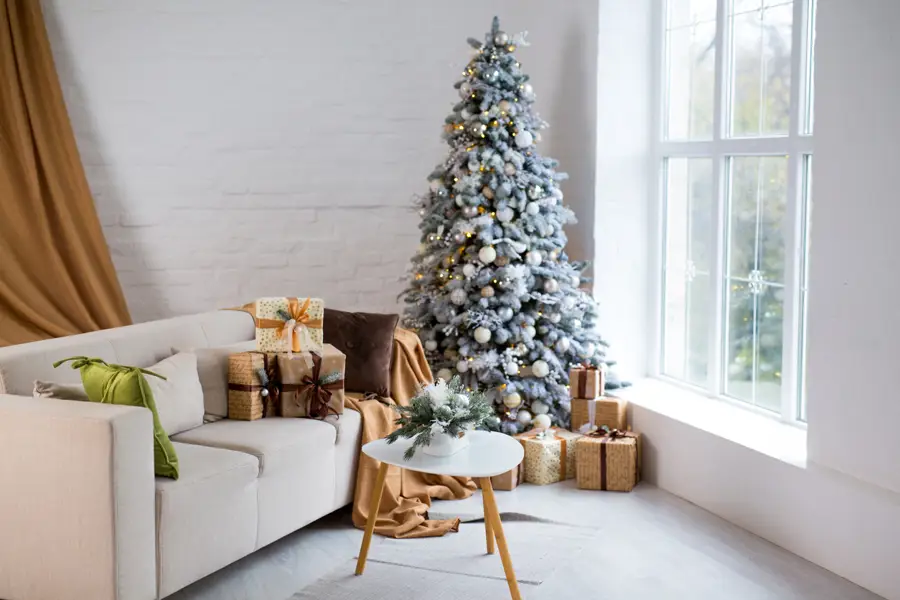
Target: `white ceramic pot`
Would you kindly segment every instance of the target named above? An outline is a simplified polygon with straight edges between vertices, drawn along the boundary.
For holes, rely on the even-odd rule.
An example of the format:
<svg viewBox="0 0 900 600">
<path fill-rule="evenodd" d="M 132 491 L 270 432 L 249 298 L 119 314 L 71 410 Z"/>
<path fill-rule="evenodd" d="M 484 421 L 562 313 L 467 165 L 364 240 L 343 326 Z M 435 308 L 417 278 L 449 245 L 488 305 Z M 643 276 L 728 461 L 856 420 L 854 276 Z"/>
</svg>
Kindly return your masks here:
<svg viewBox="0 0 900 600">
<path fill-rule="evenodd" d="M 442 433 L 433 436 L 429 445 L 422 447 L 422 452 L 428 455 L 438 457 L 446 457 L 454 454 L 469 446 L 469 438 L 465 434 L 458 437 L 452 436 L 446 433 Z"/>
</svg>

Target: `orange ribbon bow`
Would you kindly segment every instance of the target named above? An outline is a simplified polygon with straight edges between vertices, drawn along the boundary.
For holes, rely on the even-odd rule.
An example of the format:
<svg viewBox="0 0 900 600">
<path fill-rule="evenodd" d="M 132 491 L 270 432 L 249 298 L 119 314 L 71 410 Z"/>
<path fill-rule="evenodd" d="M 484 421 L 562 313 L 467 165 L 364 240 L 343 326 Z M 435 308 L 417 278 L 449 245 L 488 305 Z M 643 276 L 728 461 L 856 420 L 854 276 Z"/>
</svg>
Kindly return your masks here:
<svg viewBox="0 0 900 600">
<path fill-rule="evenodd" d="M 309 339 L 307 328 L 321 329 L 323 324 L 321 319 L 313 319 L 309 314 L 308 310 L 312 299 L 308 297 L 301 306 L 299 298 L 288 298 L 288 320 L 257 318 L 257 327 L 261 329 L 277 329 L 277 335 L 280 340 L 289 336 L 288 353 L 299 352 L 303 349 L 302 337 Z"/>
</svg>

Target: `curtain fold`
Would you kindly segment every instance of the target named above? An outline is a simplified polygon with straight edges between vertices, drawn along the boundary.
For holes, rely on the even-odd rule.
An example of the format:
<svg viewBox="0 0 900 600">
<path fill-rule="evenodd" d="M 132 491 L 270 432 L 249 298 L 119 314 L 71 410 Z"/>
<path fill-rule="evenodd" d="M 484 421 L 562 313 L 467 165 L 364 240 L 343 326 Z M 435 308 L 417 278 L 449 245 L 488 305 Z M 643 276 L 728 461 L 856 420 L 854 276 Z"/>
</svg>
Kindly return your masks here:
<svg viewBox="0 0 900 600">
<path fill-rule="evenodd" d="M 0 346 L 68 335 L 129 324 L 130 318 L 85 176 L 64 101 L 44 23 L 39 0 L 0 0 Z"/>
</svg>

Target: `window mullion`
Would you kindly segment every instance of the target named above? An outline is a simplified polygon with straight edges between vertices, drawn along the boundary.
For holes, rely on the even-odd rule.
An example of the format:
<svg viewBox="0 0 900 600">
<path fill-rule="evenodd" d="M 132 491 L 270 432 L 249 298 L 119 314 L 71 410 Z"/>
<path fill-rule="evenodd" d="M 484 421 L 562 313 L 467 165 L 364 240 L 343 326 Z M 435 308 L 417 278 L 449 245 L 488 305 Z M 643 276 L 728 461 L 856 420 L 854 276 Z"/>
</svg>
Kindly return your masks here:
<svg viewBox="0 0 900 600">
<path fill-rule="evenodd" d="M 728 37 L 728 0 L 718 0 L 716 14 L 715 57 L 715 77 L 712 151 L 713 169 L 713 188 L 715 196 L 713 207 L 711 239 L 712 255 L 710 295 L 710 305 L 713 313 L 712 326 L 709 332 L 708 355 L 708 390 L 715 395 L 721 394 L 725 347 L 724 306 L 726 256 L 726 182 L 727 160 L 722 151 L 722 146 L 726 125 L 727 94 L 730 86 L 726 84 L 726 74 Z"/>
</svg>

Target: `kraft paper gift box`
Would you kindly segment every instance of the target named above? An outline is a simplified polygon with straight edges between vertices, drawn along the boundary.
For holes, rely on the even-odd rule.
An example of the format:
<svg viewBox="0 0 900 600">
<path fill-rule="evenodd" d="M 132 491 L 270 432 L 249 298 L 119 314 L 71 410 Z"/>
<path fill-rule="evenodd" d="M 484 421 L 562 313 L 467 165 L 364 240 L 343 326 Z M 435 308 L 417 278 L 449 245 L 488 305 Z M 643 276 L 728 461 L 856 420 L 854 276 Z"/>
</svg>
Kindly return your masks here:
<svg viewBox="0 0 900 600">
<path fill-rule="evenodd" d="M 569 369 L 569 392 L 571 398 L 590 399 L 594 399 L 603 395 L 605 390 L 605 369 L 579 365 Z"/>
<path fill-rule="evenodd" d="M 491 481 L 492 489 L 500 491 L 512 491 L 520 484 L 524 482 L 524 474 L 525 464 L 524 459 L 518 466 L 503 474 L 491 477 Z M 480 479 L 475 478 L 476 486 L 481 489 Z"/>
<path fill-rule="evenodd" d="M 317 298 L 277 297 L 259 298 L 255 305 L 257 350 L 265 352 L 285 352 L 291 354 L 295 352 L 321 352 L 323 340 L 324 301 Z"/>
<path fill-rule="evenodd" d="M 572 431 L 583 433 L 605 426 L 614 429 L 625 430 L 627 423 L 627 401 L 613 396 L 605 396 L 593 399 L 576 398 L 571 400 L 571 420 L 570 427 Z"/>
<path fill-rule="evenodd" d="M 597 431 L 579 438 L 575 444 L 577 459 L 577 487 L 582 489 L 630 492 L 640 479 L 640 436 L 636 433 L 614 429 Z"/>
<path fill-rule="evenodd" d="M 346 361 L 346 356 L 330 344 L 323 344 L 321 354 L 306 352 L 296 353 L 291 355 L 279 354 L 277 359 L 281 381 L 281 413 L 283 417 L 309 417 L 319 419 L 332 415 L 342 415 L 344 408 L 344 380 Z"/>
<path fill-rule="evenodd" d="M 229 355 L 228 382 L 228 418 L 238 420 L 254 420 L 269 416 L 276 416 L 279 407 L 278 368 L 276 355 L 255 351 L 248 351 Z"/>
<path fill-rule="evenodd" d="M 524 446 L 525 481 L 533 484 L 544 485 L 575 478 L 575 441 L 582 435 L 553 427 L 548 430 L 534 430 L 515 436 Z"/>
</svg>

